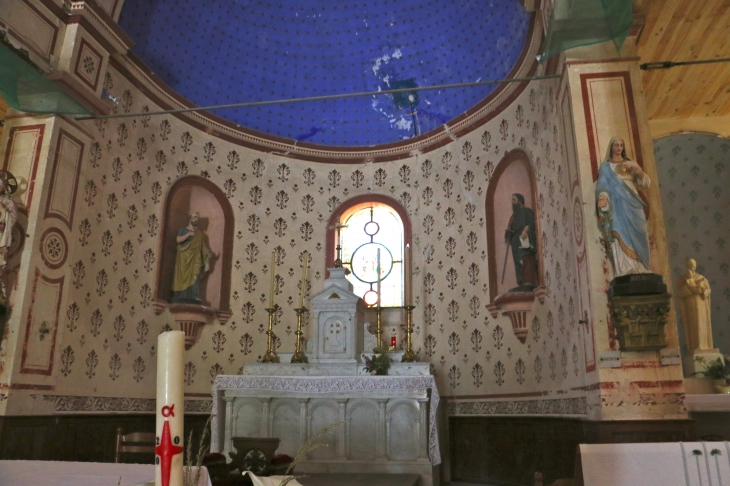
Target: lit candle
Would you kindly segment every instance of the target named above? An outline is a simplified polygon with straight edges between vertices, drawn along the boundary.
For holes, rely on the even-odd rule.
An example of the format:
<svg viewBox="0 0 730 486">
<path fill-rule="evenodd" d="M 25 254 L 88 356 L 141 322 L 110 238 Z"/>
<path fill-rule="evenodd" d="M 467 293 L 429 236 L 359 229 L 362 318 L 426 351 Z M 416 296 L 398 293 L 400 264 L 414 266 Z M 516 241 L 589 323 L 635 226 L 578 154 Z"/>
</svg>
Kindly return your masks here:
<svg viewBox="0 0 730 486">
<path fill-rule="evenodd" d="M 299 303 L 299 308 L 303 308 L 303 303 L 306 291 L 306 280 L 308 264 L 309 254 L 304 252 L 304 259 L 302 276 L 301 283 L 301 287 Z"/>
<path fill-rule="evenodd" d="M 411 249 L 409 243 L 405 248 L 404 271 L 405 280 L 404 284 L 405 290 L 405 306 L 412 306 L 412 296 L 411 261 Z"/>
<path fill-rule="evenodd" d="M 185 336 L 183 331 L 167 331 L 158 336 L 157 364 L 156 425 L 157 444 L 155 452 L 157 456 L 155 486 L 183 486 L 184 416 L 184 388 L 183 381 Z"/>
<path fill-rule="evenodd" d="M 381 306 L 381 255 L 380 248 L 377 248 L 377 261 L 376 265 L 377 279 L 377 285 L 376 290 L 378 298 L 377 303 L 377 307 L 380 308 Z"/>
<path fill-rule="evenodd" d="M 274 299 L 275 277 L 276 253 L 272 251 L 271 261 L 270 274 L 270 291 L 269 308 L 273 309 L 274 305 Z"/>
<path fill-rule="evenodd" d="M 392 336 L 391 337 L 391 345 L 394 349 L 396 346 L 396 336 L 394 335 Z"/>
</svg>

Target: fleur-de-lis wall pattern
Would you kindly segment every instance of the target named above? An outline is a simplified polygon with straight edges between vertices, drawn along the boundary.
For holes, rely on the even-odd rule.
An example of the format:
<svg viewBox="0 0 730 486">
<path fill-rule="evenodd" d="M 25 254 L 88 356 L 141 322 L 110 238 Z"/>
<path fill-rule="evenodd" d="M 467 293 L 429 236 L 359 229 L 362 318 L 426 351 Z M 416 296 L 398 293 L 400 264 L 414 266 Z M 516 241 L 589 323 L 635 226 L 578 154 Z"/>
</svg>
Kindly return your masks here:
<svg viewBox="0 0 730 486">
<path fill-rule="evenodd" d="M 295 323 L 303 257 L 311 258 L 307 294 L 320 290 L 325 276 L 324 238 L 329 215 L 352 196 L 382 194 L 400 201 L 407 211 L 413 233 L 414 306 L 414 347 L 422 361 L 430 361 L 442 396 L 469 396 L 563 390 L 583 386 L 585 365 L 574 302 L 577 296 L 572 209 L 572 202 L 558 175 L 567 171 L 566 149 L 554 134 L 563 129 L 549 80 L 530 84 L 498 117 L 440 148 L 402 160 L 381 163 L 345 164 L 310 162 L 254 151 L 197 130 L 171 115 L 86 123 L 97 138 L 85 155 L 75 208 L 77 216 L 70 250 L 71 284 L 64 300 L 65 324 L 62 328 L 56 394 L 112 396 L 127 385 L 136 397 L 154 397 L 156 335 L 176 326 L 168 311 L 156 316 L 152 298 L 159 255 L 165 195 L 175 181 L 184 175 L 201 175 L 217 185 L 230 201 L 235 217 L 230 317 L 226 323 L 205 326 L 197 343 L 186 354 L 184 379 L 189 393 L 207 393 L 216 374 L 237 374 L 245 364 L 259 361 L 266 348 L 266 285 L 271 271 L 275 272 L 278 351 L 293 351 L 295 339 L 285 331 Z M 536 173 L 547 293 L 545 304 L 534 304 L 527 344 L 519 343 L 506 316 L 491 318 L 485 306 L 489 304 L 485 196 L 494 171 L 505 153 L 522 145 Z M 114 96 L 129 92 L 127 109 L 137 113 L 160 109 L 111 67 L 105 82 Z M 270 252 L 276 251 L 276 269 L 267 268 Z M 403 341 L 401 328 L 391 328 L 385 334 L 397 333 Z"/>
</svg>

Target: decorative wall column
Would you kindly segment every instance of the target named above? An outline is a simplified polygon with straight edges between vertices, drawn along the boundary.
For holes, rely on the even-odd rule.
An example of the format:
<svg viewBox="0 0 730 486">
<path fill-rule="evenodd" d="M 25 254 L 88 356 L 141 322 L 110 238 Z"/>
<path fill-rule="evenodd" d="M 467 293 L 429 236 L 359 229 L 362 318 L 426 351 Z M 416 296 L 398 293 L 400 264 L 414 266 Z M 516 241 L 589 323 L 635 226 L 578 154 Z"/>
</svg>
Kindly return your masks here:
<svg viewBox="0 0 730 486">
<path fill-rule="evenodd" d="M 79 287 L 84 280 L 85 268 L 73 263 L 70 242 L 78 222 L 75 218 L 75 205 L 83 164 L 92 139 L 76 126 L 59 117 L 15 117 L 7 120 L 0 148 L 1 168 L 12 173 L 19 183 L 19 188 L 12 196 L 18 207 L 18 220 L 12 229 L 13 239 L 7 271 L 10 310 L 5 332 L 0 341 L 0 396 L 6 395 L 8 400 L 0 399 L 0 414 L 22 414 L 30 408 L 31 393 L 54 390 L 54 376 L 60 372 L 65 360 L 60 358 L 62 338 L 61 311 L 66 308 L 65 300 L 71 287 Z"/>
<path fill-rule="evenodd" d="M 586 384 L 589 418 L 596 420 L 659 419 L 685 419 L 687 415 L 683 405 L 684 393 L 675 310 L 670 311 L 665 329 L 667 347 L 661 350 L 639 351 L 621 351 L 610 315 L 607 294 L 609 284 L 614 276 L 612 265 L 605 252 L 596 215 L 595 189 L 599 166 L 604 159 L 611 137 L 618 136 L 625 140 L 627 156 L 637 162 L 652 180 L 650 188 L 642 193 L 648 206 L 648 221 L 652 271 L 663 276 L 665 283 L 671 282 L 658 180 L 635 43 L 636 37 L 633 32 L 627 39 L 619 57 L 612 43 L 606 43 L 567 50 L 558 101 L 566 129 L 562 140 L 568 160 L 577 259 L 582 339 L 586 356 Z"/>
</svg>

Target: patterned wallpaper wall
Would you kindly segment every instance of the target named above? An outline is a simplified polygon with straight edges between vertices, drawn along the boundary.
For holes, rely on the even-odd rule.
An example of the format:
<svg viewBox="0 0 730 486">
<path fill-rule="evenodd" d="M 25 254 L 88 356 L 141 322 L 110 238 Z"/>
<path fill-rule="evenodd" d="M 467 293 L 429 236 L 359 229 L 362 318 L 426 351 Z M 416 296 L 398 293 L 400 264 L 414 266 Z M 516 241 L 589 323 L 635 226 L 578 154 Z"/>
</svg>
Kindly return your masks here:
<svg viewBox="0 0 730 486">
<path fill-rule="evenodd" d="M 281 277 L 277 301 L 283 308 L 282 322 L 276 330 L 282 341 L 279 351 L 292 351 L 301 253 L 311 252 L 311 294 L 321 289 L 325 273 L 324 234 L 330 213 L 351 196 L 370 193 L 387 195 L 400 201 L 409 213 L 413 227 L 415 283 L 415 345 L 422 360 L 430 361 L 442 396 L 494 396 L 562 391 L 560 399 L 507 413 L 586 413 L 580 393 L 568 391 L 584 384 L 585 357 L 579 337 L 573 227 L 568 215 L 571 207 L 554 83 L 538 82 L 531 84 L 505 112 L 474 132 L 438 150 L 396 162 L 356 165 L 311 163 L 248 150 L 195 130 L 173 117 L 156 116 L 88 123 L 97 139 L 83 165 L 76 209 L 78 215 L 70 258 L 73 274 L 62 312 L 64 317 L 57 371 L 56 395 L 151 398 L 155 395 L 156 335 L 174 325 L 171 314 L 154 315 L 152 300 L 165 195 L 177 177 L 199 174 L 217 184 L 230 200 L 236 216 L 231 293 L 232 316 L 227 323 L 205 326 L 199 341 L 185 355 L 186 392 L 206 396 L 217 373 L 237 374 L 245 364 L 259 361 L 265 350 L 266 297 L 269 275 L 263 270 L 273 249 L 280 255 L 276 272 Z M 537 177 L 541 237 L 547 289 L 545 305 L 535 302 L 525 345 L 516 339 L 507 316 L 491 317 L 485 306 L 489 303 L 485 211 L 486 190 L 496 166 L 507 151 L 520 147 L 529 154 Z M 110 92 L 121 100 L 117 110 L 125 112 L 157 109 L 114 70 L 104 81 Z"/>
<path fill-rule="evenodd" d="M 730 353 L 730 257 L 730 218 L 727 213 L 730 206 L 730 140 L 710 134 L 689 133 L 669 136 L 654 141 L 655 153 L 662 197 L 673 282 L 673 288 L 679 275 L 684 271 L 686 258 L 694 258 L 697 262 L 697 271 L 709 280 L 712 292 L 711 297 L 714 346 L 726 354 Z M 686 351 L 681 313 L 677 312 L 682 349 Z"/>
</svg>

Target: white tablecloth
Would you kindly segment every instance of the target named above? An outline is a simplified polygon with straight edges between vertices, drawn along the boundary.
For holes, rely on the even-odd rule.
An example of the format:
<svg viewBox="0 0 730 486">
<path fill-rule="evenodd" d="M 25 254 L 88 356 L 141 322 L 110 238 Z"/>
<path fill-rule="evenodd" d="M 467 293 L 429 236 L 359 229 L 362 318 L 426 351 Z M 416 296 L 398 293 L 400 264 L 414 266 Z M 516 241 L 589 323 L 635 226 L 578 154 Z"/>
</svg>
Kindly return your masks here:
<svg viewBox="0 0 730 486">
<path fill-rule="evenodd" d="M 14 461 L 0 460 L 0 486 L 116 486 L 120 484 L 126 486 L 143 484 L 151 481 L 154 485 L 155 465 L 76 462 L 46 461 Z M 202 467 L 200 481 L 198 486 L 212 486 L 206 467 Z"/>
<path fill-rule="evenodd" d="M 645 443 L 580 445 L 581 465 L 585 486 L 725 486 L 730 485 L 730 442 L 681 442 L 677 443 Z"/>
</svg>

